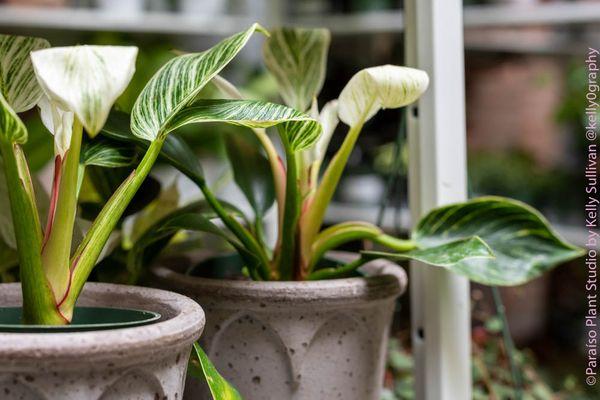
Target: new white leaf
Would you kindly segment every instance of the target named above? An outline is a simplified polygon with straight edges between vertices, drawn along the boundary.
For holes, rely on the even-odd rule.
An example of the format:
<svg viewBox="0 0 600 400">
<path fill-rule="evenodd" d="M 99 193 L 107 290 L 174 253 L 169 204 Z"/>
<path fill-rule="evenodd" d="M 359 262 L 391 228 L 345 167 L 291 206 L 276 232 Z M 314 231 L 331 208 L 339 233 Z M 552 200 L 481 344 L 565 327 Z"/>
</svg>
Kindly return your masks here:
<svg viewBox="0 0 600 400">
<path fill-rule="evenodd" d="M 74 115 L 72 112 L 63 110 L 54 103 L 52 103 L 45 94 L 40 100 L 38 104 L 40 111 L 41 119 L 44 125 L 54 137 L 54 144 L 55 154 L 64 157 L 70 145 Z"/>
<path fill-rule="evenodd" d="M 424 93 L 428 86 L 429 80 L 427 73 L 417 69 L 392 65 L 386 65 L 363 69 L 355 74 L 342 91 L 339 97 L 339 119 L 350 126 L 354 126 L 366 122 L 381 109 L 402 107 L 414 102 Z"/>
<path fill-rule="evenodd" d="M 135 70 L 135 61 L 138 51 L 137 47 L 115 46 L 74 46 L 72 47 L 60 47 L 32 52 L 31 57 L 37 78 L 47 96 L 61 108 L 74 113 L 92 137 L 96 135 L 103 126 L 113 104 L 126 88 L 130 81 Z"/>
</svg>

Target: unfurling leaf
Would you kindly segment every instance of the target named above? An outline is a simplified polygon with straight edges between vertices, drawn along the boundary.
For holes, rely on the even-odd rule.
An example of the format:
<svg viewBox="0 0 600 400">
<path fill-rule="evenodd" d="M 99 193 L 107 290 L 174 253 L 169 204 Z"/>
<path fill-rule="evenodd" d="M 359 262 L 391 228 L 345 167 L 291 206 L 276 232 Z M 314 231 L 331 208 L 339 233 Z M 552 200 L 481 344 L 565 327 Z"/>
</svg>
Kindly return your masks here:
<svg viewBox="0 0 600 400">
<path fill-rule="evenodd" d="M 132 112 L 131 129 L 134 135 L 153 142 L 159 135 L 166 135 L 169 131 L 167 127 L 172 119 L 176 116 L 181 109 L 191 104 L 196 98 L 201 89 L 213 79 L 241 50 L 255 31 L 266 31 L 257 24 L 253 24 L 249 29 L 234 35 L 226 39 L 204 52 L 187 54 L 176 57 L 164 65 L 151 79 L 145 87 L 135 103 Z"/>
<path fill-rule="evenodd" d="M 61 158 L 64 158 L 65 154 L 69 148 L 71 142 L 71 138 L 74 119 L 74 114 L 70 111 L 66 111 L 62 109 L 56 104 L 51 102 L 47 96 L 43 95 L 38 104 L 40 111 L 41 119 L 44 125 L 54 137 L 54 141 L 55 155 L 60 155 Z"/>
<path fill-rule="evenodd" d="M 95 136 L 103 126 L 113 104 L 129 84 L 135 70 L 135 61 L 138 51 L 137 47 L 113 46 L 86 46 L 60 47 L 31 52 L 31 57 L 37 78 L 49 99 L 62 109 L 73 112 L 83 125 L 91 137 Z"/>
<path fill-rule="evenodd" d="M 493 285 L 517 285 L 535 278 L 559 264 L 581 256 L 583 251 L 563 241 L 552 229 L 547 221 L 538 211 L 520 201 L 496 197 L 482 197 L 462 203 L 437 208 L 428 213 L 418 224 L 413 234 L 413 239 L 425 253 L 428 248 L 436 247 L 469 237 L 478 236 L 491 248 L 495 258 L 464 260 L 450 268 L 476 282 Z"/>
<path fill-rule="evenodd" d="M 330 32 L 324 29 L 280 28 L 272 31 L 271 35 L 265 43 L 264 50 L 264 59 L 267 67 L 277 80 L 281 95 L 287 105 L 301 111 L 306 111 L 314 98 L 316 98 L 324 83 L 328 48 L 330 43 Z"/>
<path fill-rule="evenodd" d="M 364 123 L 377 113 L 381 109 L 402 107 L 414 102 L 424 93 L 428 86 L 429 80 L 427 73 L 417 69 L 392 65 L 386 65 L 363 69 L 353 76 L 342 91 L 339 97 L 339 119 L 351 127 Z"/>
<path fill-rule="evenodd" d="M 324 158 L 332 136 L 339 122 L 338 115 L 338 100 L 332 100 L 324 105 L 324 106 L 320 113 L 316 110 L 315 110 L 310 114 L 321 123 L 322 129 L 322 133 L 314 145 L 303 152 L 303 155 L 306 165 L 310 165 L 317 162 L 319 167 Z M 314 174 L 318 177 L 318 169 Z"/>
</svg>

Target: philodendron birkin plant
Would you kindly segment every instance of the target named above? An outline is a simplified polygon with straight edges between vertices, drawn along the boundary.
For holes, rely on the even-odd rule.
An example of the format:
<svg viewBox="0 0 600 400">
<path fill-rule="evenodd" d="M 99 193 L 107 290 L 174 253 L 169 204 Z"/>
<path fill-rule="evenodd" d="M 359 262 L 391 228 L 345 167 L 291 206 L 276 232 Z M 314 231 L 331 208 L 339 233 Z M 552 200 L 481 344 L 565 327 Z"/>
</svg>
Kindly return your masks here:
<svg viewBox="0 0 600 400">
<path fill-rule="evenodd" d="M 330 38 L 328 31 L 321 29 L 278 29 L 271 32 L 264 45 L 264 57 L 267 68 L 275 76 L 286 107 L 244 99 L 237 88 L 218 75 L 211 81 L 225 99 L 198 100 L 195 105 L 171 120 L 171 126 L 223 120 L 250 128 L 254 133 L 256 145 L 240 136 L 227 138 L 228 154 L 236 182 L 255 212 L 251 218 L 229 204 L 216 198 L 208 187 L 197 159 L 181 148 L 183 156 L 170 162 L 199 186 L 206 199 L 176 211 L 161 219 L 140 238 L 130 253 L 129 268 L 134 274 L 152 256 L 179 230 L 198 230 L 221 236 L 233 246 L 243 261 L 245 275 L 255 280 L 311 280 L 341 278 L 356 275 L 360 266 L 372 259 L 417 260 L 465 275 L 474 281 L 495 285 L 516 285 L 537 277 L 552 267 L 581 255 L 581 250 L 560 239 L 540 213 L 519 201 L 496 197 L 483 197 L 433 210 L 418 221 L 409 239 L 392 237 L 371 223 L 351 221 L 323 228 L 325 213 L 362 129 L 380 110 L 400 108 L 417 101 L 427 89 L 429 79 L 425 71 L 388 64 L 364 69 L 353 75 L 336 100 L 328 101 L 319 111 L 316 99 L 324 83 L 326 60 Z M 389 250 L 384 252 L 364 251 L 355 261 L 334 265 L 324 262 L 326 254 L 344 244 L 355 240 L 369 240 Z M 140 97 L 131 117 L 133 133 L 140 137 L 140 120 L 147 117 L 144 99 L 155 94 L 157 86 L 169 80 L 170 68 L 164 68 L 154 76 Z M 278 236 L 274 246 L 268 246 L 263 236 L 262 218 L 275 201 L 278 217 Z M 340 120 L 346 126 L 343 141 L 331 160 L 324 166 L 324 157 L 331 137 Z M 117 114 L 104 132 L 108 137 L 126 140 L 135 137 L 123 129 L 126 125 L 118 121 L 127 117 Z M 265 128 L 277 125 L 278 139 L 283 150 L 283 159 Z M 189 55 L 176 58 L 169 65 L 184 61 Z M 212 222 L 215 217 L 221 218 L 222 226 Z"/>
<path fill-rule="evenodd" d="M 74 239 L 77 202 L 87 158 L 94 158 L 95 165 L 108 166 L 121 165 L 119 160 L 129 154 L 109 141 L 100 141 L 97 135 L 104 127 L 112 105 L 127 86 L 134 72 L 137 47 L 83 46 L 51 48 L 45 39 L 0 35 L 0 104 L 0 146 L 4 172 L 9 190 L 10 208 L 18 254 L 23 296 L 23 317 L 26 324 L 57 325 L 70 323 L 76 302 L 112 231 L 159 156 L 196 176 L 201 176 L 201 170 L 180 139 L 170 133 L 182 125 L 194 122 L 223 122 L 259 129 L 278 124 L 290 152 L 308 148 L 319 136 L 322 127 L 315 119 L 289 107 L 266 102 L 229 99 L 206 101 L 198 94 L 240 51 L 255 32 L 267 32 L 255 23 L 248 29 L 224 40 L 206 51 L 176 57 L 163 66 L 141 93 L 135 104 L 126 140 L 133 140 L 144 150 L 135 167 L 108 200 L 78 243 Z M 55 167 L 46 226 L 41 224 L 31 177 L 22 146 L 27 140 L 27 129 L 18 114 L 37 106 L 41 112 L 42 120 L 54 136 L 55 148 Z M 267 268 L 265 251 L 242 224 L 226 211 L 228 207 L 216 200 L 204 184 L 206 199 L 242 242 L 240 249 L 252 249 L 263 264 L 253 261 L 251 268 Z M 83 153 L 84 129 L 87 141 L 98 142 Z"/>
</svg>

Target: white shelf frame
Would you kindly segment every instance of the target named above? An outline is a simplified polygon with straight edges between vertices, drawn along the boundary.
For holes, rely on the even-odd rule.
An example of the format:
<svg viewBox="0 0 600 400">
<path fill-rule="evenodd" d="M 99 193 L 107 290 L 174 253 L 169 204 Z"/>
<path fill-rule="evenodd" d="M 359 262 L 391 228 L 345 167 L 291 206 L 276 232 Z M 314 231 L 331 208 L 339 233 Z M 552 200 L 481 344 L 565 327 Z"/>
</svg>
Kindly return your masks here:
<svg viewBox="0 0 600 400">
<path fill-rule="evenodd" d="M 416 106 L 410 106 L 408 112 L 409 180 L 409 200 L 413 222 L 434 207 L 450 203 L 464 201 L 467 197 L 466 142 L 464 82 L 464 58 L 462 0 L 406 0 L 406 47 L 407 64 L 427 71 L 430 77 L 429 89 Z M 464 277 L 443 269 L 413 262 L 411 266 L 410 294 L 411 298 L 411 328 L 412 348 L 415 361 L 415 393 L 417 399 L 434 400 L 468 400 L 472 398 L 471 341 L 471 327 L 469 281 Z"/>
<path fill-rule="evenodd" d="M 97 31 L 111 31 L 156 34 L 195 35 L 225 35 L 235 33 L 241 27 L 253 22 L 250 17 L 235 15 L 185 15 L 173 12 L 142 12 L 116 16 L 101 9 L 81 8 L 49 8 L 0 5 L 0 28 L 18 28 Z M 511 5 L 467 6 L 464 10 L 464 28 L 518 27 L 542 25 L 590 24 L 600 22 L 600 3 L 584 2 L 555 2 L 526 6 Z M 304 17 L 281 20 L 285 24 L 326 27 L 336 34 L 363 34 L 387 32 L 397 33 L 404 32 L 403 11 L 379 11 L 353 14 L 326 14 L 320 17 Z"/>
</svg>

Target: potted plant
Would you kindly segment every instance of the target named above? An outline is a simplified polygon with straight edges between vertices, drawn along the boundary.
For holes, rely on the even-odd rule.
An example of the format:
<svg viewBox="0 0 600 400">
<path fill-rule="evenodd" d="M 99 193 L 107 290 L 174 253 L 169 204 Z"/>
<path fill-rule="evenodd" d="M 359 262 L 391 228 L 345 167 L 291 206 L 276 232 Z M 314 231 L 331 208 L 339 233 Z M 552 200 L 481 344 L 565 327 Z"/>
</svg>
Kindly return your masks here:
<svg viewBox="0 0 600 400">
<path fill-rule="evenodd" d="M 218 369 L 249 399 L 319 398 L 378 399 L 381 384 L 388 330 L 396 297 L 404 290 L 404 272 L 389 261 L 417 260 L 465 275 L 474 281 L 494 285 L 515 285 L 533 279 L 558 264 L 581 255 L 581 250 L 562 241 L 538 212 L 521 202 L 497 197 L 480 198 L 432 210 L 417 223 L 409 239 L 391 237 L 371 223 L 349 221 L 322 229 L 326 209 L 364 124 L 383 108 L 400 108 L 417 100 L 428 87 L 427 73 L 414 69 L 389 65 L 363 69 L 350 80 L 337 99 L 328 103 L 319 111 L 315 100 L 323 84 L 329 36 L 326 30 L 280 29 L 271 32 L 263 50 L 267 67 L 276 78 L 286 107 L 243 98 L 235 86 L 216 74 L 210 83 L 220 91 L 221 99 L 198 99 L 190 109 L 171 121 L 173 126 L 222 120 L 252 129 L 255 144 L 240 135 L 227 138 L 228 154 L 236 182 L 255 212 L 250 218 L 234 206 L 216 197 L 206 182 L 198 159 L 182 142 L 177 146 L 178 156 L 166 159 L 200 187 L 205 199 L 169 213 L 145 231 L 129 251 L 127 267 L 135 277 L 182 229 L 207 232 L 225 239 L 237 253 L 208 258 L 187 272 L 185 261 L 163 261 L 151 271 L 160 286 L 183 293 L 197 300 L 207 312 L 208 321 L 202 341 Z M 136 103 L 131 116 L 133 133 L 128 130 L 128 115 L 114 114 L 102 133 L 108 138 L 134 144 L 137 122 L 144 114 Z M 326 148 L 339 120 L 349 126 L 342 144 L 321 174 Z M 262 230 L 265 213 L 275 202 L 278 216 L 278 240 L 270 247 Z M 366 239 L 390 250 L 340 254 L 331 252 L 347 242 Z M 188 382 L 187 392 L 192 399 L 206 394 L 200 383 Z M 283 158 L 264 128 L 277 126 Z M 149 87 L 162 80 L 162 70 L 151 80 Z M 215 272 L 230 279 L 212 279 L 207 271 Z"/>
<path fill-rule="evenodd" d="M 179 140 L 168 134 L 187 118 L 197 117 L 195 98 L 202 88 L 235 57 L 255 31 L 263 31 L 257 24 L 226 39 L 204 52 L 177 57 L 166 64 L 146 87 L 137 100 L 131 128 L 143 153 L 134 168 L 103 206 L 81 239 L 77 240 L 76 219 L 79 193 L 86 166 L 93 160 L 94 165 L 109 167 L 121 164 L 131 153 L 97 136 L 104 126 L 113 103 L 127 86 L 135 70 L 136 47 L 104 46 L 51 47 L 45 39 L 0 34 L 0 142 L 2 173 L 6 177 L 12 225 L 2 229 L 14 231 L 21 283 L 0 284 L 0 392 L 3 398 L 124 398 L 181 398 L 185 373 L 192 343 L 199 337 L 204 325 L 204 313 L 197 303 L 178 294 L 152 289 L 110 284 L 85 283 L 98 260 L 112 231 L 149 173 L 157 158 L 176 159 Z M 27 140 L 27 128 L 18 115 L 38 105 L 43 122 L 54 136 L 55 165 L 47 222 L 42 229 L 33 182 L 22 147 Z M 226 100 L 213 109 L 212 120 L 228 122 L 224 112 L 231 106 Z M 270 121 L 270 116 L 260 114 L 251 118 L 257 125 Z M 208 363 L 197 348 L 202 367 L 208 368 Z M 294 114 L 293 110 L 283 107 L 280 112 Z M 9 204 L 2 204 L 3 212 Z"/>
</svg>

